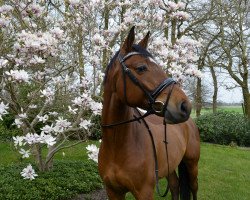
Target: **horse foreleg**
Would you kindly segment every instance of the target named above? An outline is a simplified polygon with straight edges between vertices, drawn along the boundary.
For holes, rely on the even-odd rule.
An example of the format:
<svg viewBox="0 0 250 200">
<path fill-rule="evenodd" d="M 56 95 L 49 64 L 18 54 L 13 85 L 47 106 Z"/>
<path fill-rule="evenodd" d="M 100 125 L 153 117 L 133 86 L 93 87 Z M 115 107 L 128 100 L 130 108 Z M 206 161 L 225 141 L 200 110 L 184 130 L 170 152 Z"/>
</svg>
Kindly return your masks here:
<svg viewBox="0 0 250 200">
<path fill-rule="evenodd" d="M 198 162 L 194 162 L 196 163 L 187 163 L 187 168 L 189 176 L 189 185 L 192 193 L 193 199 L 193 200 L 197 200 L 198 183 Z"/>
<path fill-rule="evenodd" d="M 141 191 L 131 191 L 134 196 L 136 199 L 137 200 L 153 200 L 154 198 L 154 187 L 152 186 L 145 186 L 145 185 L 139 190 Z"/>
<path fill-rule="evenodd" d="M 170 189 L 172 197 L 172 200 L 179 200 L 179 181 L 178 177 L 176 173 L 176 171 L 173 172 L 173 173 L 169 175 L 168 180 L 168 182 Z"/>
<path fill-rule="evenodd" d="M 126 193 L 118 192 L 112 189 L 113 188 L 106 187 L 106 190 L 108 197 L 109 200 L 125 200 L 125 197 Z"/>
</svg>

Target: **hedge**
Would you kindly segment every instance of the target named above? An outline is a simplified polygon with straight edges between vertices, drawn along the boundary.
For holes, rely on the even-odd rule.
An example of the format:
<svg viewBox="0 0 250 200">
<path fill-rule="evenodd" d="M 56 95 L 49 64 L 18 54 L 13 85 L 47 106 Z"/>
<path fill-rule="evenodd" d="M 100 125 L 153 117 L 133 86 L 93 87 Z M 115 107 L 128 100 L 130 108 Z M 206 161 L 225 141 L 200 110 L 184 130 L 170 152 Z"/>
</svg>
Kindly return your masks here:
<svg viewBox="0 0 250 200">
<path fill-rule="evenodd" d="M 245 146 L 249 147 L 250 145 L 250 121 L 246 119 L 243 115 L 239 113 L 233 112 L 220 111 L 220 112 L 206 114 L 199 116 L 201 117 L 196 118 L 196 124 L 198 125 L 200 132 L 201 140 L 204 142 L 208 142 L 212 143 L 228 145 L 229 144 L 234 143 L 240 146 Z"/>
<path fill-rule="evenodd" d="M 44 199 L 49 200 L 58 200 L 69 199 L 73 197 L 78 194 L 87 193 L 102 187 L 102 183 L 98 174 L 97 169 L 96 163 L 92 161 L 84 160 L 86 161 L 58 161 L 54 163 L 53 170 L 45 173 L 38 173 L 39 176 L 33 180 L 24 180 L 20 175 L 21 170 L 26 166 L 22 164 L 17 165 L 17 164 L 6 166 L 0 166 L 0 199 L 10 200 L 18 200 L 22 199 L 29 200 L 40 200 Z"/>
</svg>

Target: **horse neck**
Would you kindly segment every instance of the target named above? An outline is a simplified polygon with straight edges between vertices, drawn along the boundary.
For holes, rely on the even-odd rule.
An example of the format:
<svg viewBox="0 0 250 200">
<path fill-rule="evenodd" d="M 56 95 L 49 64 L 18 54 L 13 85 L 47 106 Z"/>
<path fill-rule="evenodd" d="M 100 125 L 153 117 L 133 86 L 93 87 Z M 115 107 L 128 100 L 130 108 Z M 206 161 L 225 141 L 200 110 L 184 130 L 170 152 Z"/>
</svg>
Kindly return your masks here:
<svg viewBox="0 0 250 200">
<path fill-rule="evenodd" d="M 133 116 L 133 112 L 132 108 L 128 106 L 123 102 L 119 99 L 116 93 L 110 91 L 109 87 L 105 86 L 107 87 L 104 90 L 104 99 L 103 103 L 102 120 L 102 124 L 110 124 L 125 121 L 131 119 Z M 111 128 L 103 128 L 103 142 L 108 144 L 109 145 L 113 144 L 112 145 L 116 144 L 117 145 L 121 145 L 120 142 L 124 144 L 130 140 L 133 135 L 131 131 L 129 131 L 131 126 L 130 122 L 129 124 L 121 125 L 116 126 Z"/>
</svg>

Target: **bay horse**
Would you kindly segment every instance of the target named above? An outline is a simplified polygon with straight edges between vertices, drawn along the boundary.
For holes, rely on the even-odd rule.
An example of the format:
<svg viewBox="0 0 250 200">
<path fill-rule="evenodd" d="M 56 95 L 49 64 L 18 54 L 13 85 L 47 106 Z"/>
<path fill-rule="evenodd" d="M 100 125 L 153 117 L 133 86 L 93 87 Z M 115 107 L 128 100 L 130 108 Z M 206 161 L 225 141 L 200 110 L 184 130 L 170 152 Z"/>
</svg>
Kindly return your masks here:
<svg viewBox="0 0 250 200">
<path fill-rule="evenodd" d="M 103 107 L 102 116 L 102 140 L 99 151 L 98 164 L 99 173 L 103 181 L 109 200 L 124 200 L 127 192 L 131 192 L 134 197 L 138 200 L 152 200 L 154 195 L 154 190 L 157 181 L 156 176 L 168 178 L 168 184 L 173 200 L 189 200 L 192 196 L 193 200 L 197 199 L 198 182 L 197 178 L 198 174 L 198 164 L 200 153 L 200 142 L 198 129 L 190 117 L 191 107 L 190 102 L 178 84 L 175 84 L 172 78 L 169 78 L 162 68 L 157 65 L 152 56 L 147 49 L 149 37 L 149 32 L 138 44 L 134 44 L 135 35 L 133 27 L 119 50 L 112 59 L 106 70 L 106 74 L 104 82 Z M 149 111 L 150 115 L 142 119 L 142 113 L 138 113 L 135 109 L 137 107 Z M 166 131 L 167 141 L 164 140 L 164 133 L 166 127 Z M 179 178 L 176 172 L 177 167 L 179 170 Z M 169 155 L 166 155 L 166 146 L 169 153 Z M 164 126 L 163 121 L 167 122 L 167 126 Z M 149 132 L 151 132 L 151 138 Z"/>
</svg>

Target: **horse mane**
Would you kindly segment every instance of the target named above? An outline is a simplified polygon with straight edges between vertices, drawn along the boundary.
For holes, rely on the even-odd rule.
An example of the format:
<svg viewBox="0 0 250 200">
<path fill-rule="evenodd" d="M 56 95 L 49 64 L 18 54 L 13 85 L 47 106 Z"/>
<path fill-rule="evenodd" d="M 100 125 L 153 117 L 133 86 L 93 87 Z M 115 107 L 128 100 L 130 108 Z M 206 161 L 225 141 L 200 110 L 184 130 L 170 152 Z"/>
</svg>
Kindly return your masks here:
<svg viewBox="0 0 250 200">
<path fill-rule="evenodd" d="M 133 48 L 134 51 L 139 52 L 142 56 L 146 57 L 150 57 L 153 58 L 152 54 L 147 51 L 147 50 L 143 48 L 139 45 L 137 44 L 133 44 L 132 48 Z M 107 79 L 108 73 L 109 71 L 112 67 L 120 52 L 120 51 L 121 50 L 117 51 L 113 57 L 111 59 L 107 67 L 106 68 L 105 72 L 104 81 L 103 83 L 105 84 Z"/>
</svg>

